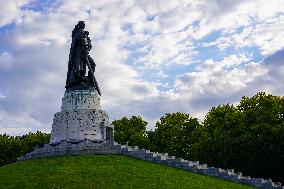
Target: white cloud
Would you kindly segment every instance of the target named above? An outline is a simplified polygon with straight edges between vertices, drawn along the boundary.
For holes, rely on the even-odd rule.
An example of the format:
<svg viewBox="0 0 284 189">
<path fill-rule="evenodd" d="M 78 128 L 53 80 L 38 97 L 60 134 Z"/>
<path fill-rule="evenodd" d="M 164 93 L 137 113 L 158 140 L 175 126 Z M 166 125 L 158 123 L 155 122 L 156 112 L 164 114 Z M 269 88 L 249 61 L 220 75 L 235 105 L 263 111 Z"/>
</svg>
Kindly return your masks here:
<svg viewBox="0 0 284 189">
<path fill-rule="evenodd" d="M 19 19 L 21 19 L 22 14 L 21 7 L 28 4 L 31 0 L 10 0 L 12 1 L 1 0 L 0 3 L 0 27 L 11 23 L 18 20 Z"/>
<path fill-rule="evenodd" d="M 182 93 L 188 93 L 189 97 L 193 100 L 203 95 L 208 96 L 212 95 L 217 97 L 222 95 L 226 97 L 239 91 L 248 86 L 250 82 L 256 81 L 259 77 L 265 77 L 266 71 L 261 64 L 255 63 L 249 63 L 242 65 L 240 65 L 248 59 L 242 55 L 237 56 L 225 57 L 222 61 L 218 62 L 212 60 L 208 60 L 203 63 L 198 67 L 197 71 L 185 74 L 179 77 L 176 82 L 176 89 Z"/>
<path fill-rule="evenodd" d="M 147 55 L 143 56 L 138 59 L 138 62 L 143 63 L 147 68 L 156 69 L 160 69 L 164 66 L 168 66 L 174 64 L 182 64 L 186 65 L 191 63 L 191 58 L 195 53 L 194 48 L 192 43 L 187 37 L 184 33 L 172 33 L 170 34 L 163 34 L 155 36 L 154 36 L 148 40 L 148 44 L 144 47 L 143 52 L 146 48 Z"/>
<path fill-rule="evenodd" d="M 4 1 L 0 3 L 0 27 L 15 22 L 15 26 L 7 32 L 0 31 L 0 116 L 1 133 L 6 132 L 13 134 L 20 134 L 37 130 L 50 131 L 53 114 L 60 109 L 61 100 L 63 96 L 72 29 L 78 20 L 84 20 L 89 31 L 94 46 L 91 54 L 97 64 L 96 71 L 96 76 L 102 91 L 102 107 L 109 112 L 111 119 L 123 116 L 140 115 L 151 123 L 149 127 L 153 128 L 155 121 L 164 114 L 170 112 L 182 111 L 202 119 L 208 109 L 216 105 L 229 102 L 233 103 L 239 100 L 242 95 L 252 95 L 261 90 L 283 95 L 283 88 L 280 81 L 284 73 L 281 61 L 284 53 L 272 54 L 278 49 L 282 48 L 284 17 L 279 15 L 283 10 L 283 2 L 275 0 L 269 1 L 234 1 L 230 0 L 220 1 L 190 1 L 177 0 L 169 1 L 159 0 L 151 1 L 145 0 L 139 1 L 129 0 L 91 1 L 63 0 L 51 8 L 47 7 L 45 11 L 36 11 L 20 8 L 31 3 L 27 1 L 9 1 L 9 5 L 2 7 Z M 273 54 L 261 62 L 255 61 L 251 50 L 245 53 L 237 50 L 228 54 L 221 54 L 230 47 L 237 49 L 257 46 L 264 55 Z M 206 47 L 218 47 L 221 51 L 219 61 L 197 48 L 199 43 Z M 202 41 L 215 31 L 219 31 L 222 35 L 215 40 Z M 177 78 L 169 73 L 176 71 L 174 75 L 180 74 Z M 13 7 L 10 12 L 16 14 L 8 14 L 9 6 Z M 155 79 L 151 80 L 144 75 L 149 75 Z M 196 60 L 201 57 L 207 61 Z M 264 11 L 267 6 L 270 11 Z M 181 66 L 185 70 L 179 70 Z"/>
<path fill-rule="evenodd" d="M 251 47 L 255 46 L 258 47 L 263 55 L 267 55 L 272 53 L 284 47 L 283 43 L 278 42 L 284 40 L 284 16 L 279 16 L 279 17 L 271 19 L 266 20 L 253 26 L 248 26 L 242 29 L 241 32 L 232 34 L 225 34 L 212 42 L 202 44 L 206 47 L 216 46 L 222 51 L 229 47 L 233 47 L 237 49 L 244 47 Z"/>
<path fill-rule="evenodd" d="M 29 115 L 25 114 L 20 115 L 14 114 L 14 115 L 9 113 L 2 110 L 0 110 L 0 124 L 1 126 L 0 130 L 0 134 L 8 133 L 12 135 L 20 135 L 25 134 L 29 132 L 34 132 L 38 130 L 40 130 L 44 132 L 49 132 L 49 129 L 45 129 L 47 128 L 43 124 L 36 120 L 31 118 Z"/>
<path fill-rule="evenodd" d="M 195 110 L 191 113 L 202 120 L 206 112 L 212 107 L 221 104 L 238 102 L 242 96 L 251 96 L 260 91 L 264 91 L 276 95 L 284 95 L 284 89 L 281 85 L 280 81 L 284 73 L 284 66 L 282 63 L 284 56 L 284 51 L 282 50 L 269 56 L 262 61 L 257 63 L 251 62 L 246 63 L 249 58 L 243 55 L 226 57 L 221 61 L 208 60 L 201 64 L 197 71 L 184 74 L 178 77 L 175 84 L 177 90 L 175 93 L 179 95 L 179 98 L 188 103 L 188 105 Z"/>
<path fill-rule="evenodd" d="M 195 38 L 199 39 L 209 34 L 214 31 L 219 31 L 217 30 L 223 29 L 226 31 L 234 31 L 241 27 L 246 27 L 252 25 L 256 22 L 260 23 L 264 21 L 278 16 L 278 14 L 283 13 L 284 5 L 284 1 L 274 0 L 268 1 L 260 0 L 238 1 L 227 0 L 225 1 L 202 1 L 197 5 L 203 13 L 201 19 L 199 23 L 199 28 L 196 29 L 195 34 Z"/>
</svg>

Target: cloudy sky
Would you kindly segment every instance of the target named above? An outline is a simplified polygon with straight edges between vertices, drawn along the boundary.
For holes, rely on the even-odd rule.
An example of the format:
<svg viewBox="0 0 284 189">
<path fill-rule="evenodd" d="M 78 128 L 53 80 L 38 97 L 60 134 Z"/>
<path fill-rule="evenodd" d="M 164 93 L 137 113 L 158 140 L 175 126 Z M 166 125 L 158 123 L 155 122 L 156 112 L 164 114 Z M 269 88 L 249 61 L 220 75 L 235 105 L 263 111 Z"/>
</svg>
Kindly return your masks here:
<svg viewBox="0 0 284 189">
<path fill-rule="evenodd" d="M 54 112 L 60 111 L 61 99 L 63 97 L 72 29 L 79 20 L 84 20 L 91 37 L 93 45 L 91 54 L 97 65 L 96 74 L 102 93 L 101 105 L 108 112 L 111 120 L 120 118 L 124 116 L 139 115 L 149 122 L 148 129 L 154 128 L 155 122 L 166 113 L 181 111 L 203 120 L 206 113 L 211 107 L 226 103 L 236 103 L 244 96 L 252 96 L 261 90 L 276 95 L 284 95 L 284 49 L 284 0 L 117 0 L 0 0 L 0 133 L 19 135 L 29 132 L 39 131 L 50 132 Z"/>
</svg>

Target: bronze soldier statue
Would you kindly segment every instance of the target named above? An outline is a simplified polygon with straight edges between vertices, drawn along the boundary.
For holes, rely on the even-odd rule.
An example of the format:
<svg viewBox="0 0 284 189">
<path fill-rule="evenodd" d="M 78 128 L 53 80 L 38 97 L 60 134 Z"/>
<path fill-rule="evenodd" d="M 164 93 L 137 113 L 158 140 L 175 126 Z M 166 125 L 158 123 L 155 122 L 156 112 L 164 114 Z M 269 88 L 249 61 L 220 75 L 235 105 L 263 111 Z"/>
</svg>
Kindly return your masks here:
<svg viewBox="0 0 284 189">
<path fill-rule="evenodd" d="M 84 31 L 85 27 L 84 21 L 80 21 L 75 26 L 72 32 L 72 40 L 69 57 L 67 77 L 65 89 L 69 91 L 72 90 L 97 90 L 98 94 L 101 95 L 94 73 L 96 65 L 95 63 L 89 54 L 89 52 L 92 48 L 91 41 L 89 37 L 89 32 Z M 85 76 L 86 72 L 86 67 L 88 67 L 88 76 Z"/>
</svg>

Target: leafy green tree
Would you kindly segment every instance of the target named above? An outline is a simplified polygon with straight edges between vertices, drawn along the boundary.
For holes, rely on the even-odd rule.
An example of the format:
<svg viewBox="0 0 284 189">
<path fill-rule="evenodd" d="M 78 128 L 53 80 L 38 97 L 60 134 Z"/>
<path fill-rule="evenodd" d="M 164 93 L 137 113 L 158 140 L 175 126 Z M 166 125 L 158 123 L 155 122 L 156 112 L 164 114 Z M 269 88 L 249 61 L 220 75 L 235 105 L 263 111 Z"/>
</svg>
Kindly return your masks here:
<svg viewBox="0 0 284 189">
<path fill-rule="evenodd" d="M 157 122 L 156 125 L 155 131 L 148 133 L 149 140 L 151 145 L 152 149 L 159 152 L 166 152 L 172 155 L 179 157 L 187 158 L 189 150 L 192 144 L 192 133 L 197 127 L 201 126 L 196 118 L 192 118 L 187 114 L 178 112 L 176 113 L 168 113 L 164 116 L 159 119 L 161 120 Z"/>
<path fill-rule="evenodd" d="M 214 107 L 209 111 L 205 117 L 204 123 L 202 128 L 199 128 L 199 132 L 195 131 L 194 135 L 199 141 L 195 144 L 193 146 L 190 150 L 190 155 L 191 159 L 207 162 L 209 164 L 213 164 L 219 166 L 224 166 L 224 157 L 233 154 L 230 144 L 234 138 L 240 136 L 244 132 L 241 126 L 240 121 L 241 115 L 237 108 L 232 105 L 227 104 L 225 105 L 221 105 Z"/>
<path fill-rule="evenodd" d="M 241 115 L 237 108 L 236 108 L 232 105 L 227 104 L 225 105 L 219 105 L 218 107 L 214 107 L 209 111 L 205 117 L 204 123 L 204 127 L 203 128 L 205 133 L 208 133 L 208 136 L 211 140 L 216 141 L 223 139 L 225 137 L 232 137 L 239 136 L 243 131 L 243 130 L 240 126 L 240 121 Z"/>
<path fill-rule="evenodd" d="M 284 181 L 281 175 L 284 170 L 284 122 L 283 118 L 284 108 L 284 98 L 265 94 L 261 92 L 250 98 L 244 96 L 238 106 L 235 106 L 227 104 L 212 108 L 207 114 L 204 121 L 204 125 L 200 128 L 196 129 L 195 134 L 199 136 L 199 140 L 193 144 L 190 150 L 190 158 L 199 160 L 207 163 L 211 166 L 227 168 L 233 168 L 246 174 L 255 177 L 259 177 L 272 178 L 277 181 Z"/>
<path fill-rule="evenodd" d="M 246 151 L 245 158 L 242 158 L 242 164 L 240 163 L 236 165 L 242 171 L 256 177 L 269 177 L 279 181 L 284 182 L 284 178 L 282 176 L 284 169 L 284 106 L 284 97 L 274 96 L 270 94 L 265 94 L 263 91 L 250 98 L 246 97 L 243 97 L 240 103 L 237 107 L 241 113 L 242 116 L 241 121 L 246 130 L 246 137 L 250 139 L 243 142 L 242 146 Z"/>
<path fill-rule="evenodd" d="M 15 138 L 15 137 L 4 134 L 5 135 L 0 135 L 0 166 L 16 161 L 22 152 L 22 145 L 20 140 Z"/>
<path fill-rule="evenodd" d="M 11 136 L 4 134 L 5 135 L 0 135 L 0 166 L 6 165 L 6 164 L 14 162 L 18 159 L 17 158 L 35 149 L 35 147 L 42 147 L 44 144 L 49 142 L 50 136 L 49 134 L 44 133 L 38 131 L 38 132 L 34 133 L 30 133 L 22 136 Z"/>
<path fill-rule="evenodd" d="M 242 99 L 240 103 L 237 107 L 240 112 L 241 112 L 242 116 L 242 121 L 246 129 L 252 129 L 253 127 L 264 123 L 269 125 L 272 127 L 280 124 L 283 123 L 284 119 L 284 98 L 282 97 L 274 96 L 270 94 L 265 94 L 264 92 L 260 92 L 250 98 L 246 97 L 242 97 Z"/>
<path fill-rule="evenodd" d="M 19 137 L 21 141 L 23 149 L 22 149 L 24 154 L 34 150 L 37 147 L 43 147 L 44 144 L 49 143 L 50 139 L 50 134 L 43 133 L 39 131 L 35 132 L 37 133 L 31 133 L 31 132 L 27 134 L 20 137 Z"/>
<path fill-rule="evenodd" d="M 128 143 L 130 145 L 134 146 L 138 146 L 142 148 L 148 147 L 148 141 L 146 135 L 146 128 L 147 122 L 143 120 L 140 116 L 133 116 L 129 119 L 125 117 L 124 117 L 118 120 L 114 120 L 112 123 L 114 126 L 114 138 L 116 142 L 120 144 L 124 144 Z"/>
</svg>

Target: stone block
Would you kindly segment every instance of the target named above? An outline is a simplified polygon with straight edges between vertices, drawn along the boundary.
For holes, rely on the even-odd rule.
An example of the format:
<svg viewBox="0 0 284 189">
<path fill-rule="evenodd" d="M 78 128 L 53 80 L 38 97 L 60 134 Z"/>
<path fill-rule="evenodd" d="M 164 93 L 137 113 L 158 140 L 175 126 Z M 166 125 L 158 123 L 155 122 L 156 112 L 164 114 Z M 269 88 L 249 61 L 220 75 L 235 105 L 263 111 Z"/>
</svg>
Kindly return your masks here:
<svg viewBox="0 0 284 189">
<path fill-rule="evenodd" d="M 257 187 L 261 187 L 262 186 L 263 178 L 253 178 L 250 180 L 250 184 Z"/>
<path fill-rule="evenodd" d="M 199 165 L 199 161 L 191 161 L 189 162 L 193 165 Z"/>
<path fill-rule="evenodd" d="M 227 171 L 230 175 L 231 174 L 235 173 L 234 170 L 235 169 L 227 169 Z"/>
<path fill-rule="evenodd" d="M 168 156 L 168 153 L 161 153 L 161 155 L 166 156 Z"/>
<path fill-rule="evenodd" d="M 146 157 L 146 150 L 138 150 L 133 152 L 134 157 L 141 159 L 143 159 L 143 161 Z"/>
<path fill-rule="evenodd" d="M 195 166 L 199 165 L 199 162 L 197 161 L 189 161 L 189 165 L 191 166 Z"/>
<path fill-rule="evenodd" d="M 237 172 L 236 175 L 241 176 L 239 177 L 243 176 L 241 172 Z"/>
<path fill-rule="evenodd" d="M 182 161 L 184 162 L 180 162 L 180 167 L 184 169 L 186 169 L 190 166 L 189 161 Z"/>
<path fill-rule="evenodd" d="M 133 157 L 136 157 L 136 153 L 140 153 L 138 152 L 139 150 L 138 146 L 129 146 L 128 149 L 128 154 Z"/>
<path fill-rule="evenodd" d="M 124 147 L 121 149 L 121 153 L 124 155 L 129 155 L 129 151 L 128 147 Z"/>
<path fill-rule="evenodd" d="M 201 164 L 199 165 L 195 165 L 191 166 L 192 171 L 197 173 L 204 174 L 207 172 L 207 163 L 205 167 L 205 164 Z"/>
<path fill-rule="evenodd" d="M 197 170 L 197 165 L 193 165 L 191 161 L 183 161 L 185 162 L 180 162 L 180 168 L 186 170 L 193 172 L 195 172 L 196 174 Z"/>
<path fill-rule="evenodd" d="M 241 173 L 234 173 L 229 170 L 225 170 L 225 172 L 221 173 L 220 174 L 221 178 L 233 181 L 235 181 L 243 179 L 243 175 L 242 177 Z"/>
<path fill-rule="evenodd" d="M 177 158 L 179 159 L 174 159 L 174 163 L 175 164 L 171 165 L 177 168 L 181 168 L 181 162 L 185 161 L 183 160 L 185 159 Z"/>
<path fill-rule="evenodd" d="M 165 156 L 166 164 L 170 166 L 178 167 L 179 167 L 179 164 L 178 163 L 180 163 L 176 161 L 175 156 Z M 178 166 L 176 165 L 178 164 Z"/>
<path fill-rule="evenodd" d="M 196 168 L 201 169 L 207 169 L 207 164 L 201 164 L 196 166 L 198 167 Z"/>
<path fill-rule="evenodd" d="M 162 156 L 161 154 L 156 152 L 152 152 L 152 155 L 150 155 L 150 158 L 152 156 L 152 159 L 151 160 L 149 159 L 151 161 L 155 161 L 156 162 L 161 160 Z"/>
<path fill-rule="evenodd" d="M 219 176 L 219 172 L 220 172 L 222 171 L 218 168 L 210 167 L 209 166 L 205 172 L 206 175 L 217 177 Z"/>
<path fill-rule="evenodd" d="M 222 171 L 219 170 L 219 175 L 218 173 L 219 177 L 220 178 L 225 179 L 229 179 L 230 176 L 226 170 L 222 169 Z"/>
<path fill-rule="evenodd" d="M 272 188 L 277 189 L 284 189 L 284 188 L 281 184 L 280 182 L 272 182 Z"/>
<path fill-rule="evenodd" d="M 162 155 L 158 153 L 155 153 L 154 158 L 153 156 L 153 161 L 157 163 L 162 163 Z M 165 159 L 164 158 L 164 160 L 165 160 Z"/>
<path fill-rule="evenodd" d="M 235 179 L 233 179 L 239 183 L 248 184 L 250 184 L 252 179 L 249 177 L 241 176 L 236 176 L 238 177 Z"/>
<path fill-rule="evenodd" d="M 199 169 L 198 171 L 197 165 L 193 165 L 189 166 L 188 170 L 195 173 L 199 173 Z"/>
<path fill-rule="evenodd" d="M 272 180 L 270 179 L 264 179 L 262 184 L 262 188 L 268 189 L 272 188 Z"/>
<path fill-rule="evenodd" d="M 152 152 L 146 152 L 145 156 L 145 160 L 152 161 L 154 157 L 154 153 Z"/>
</svg>

